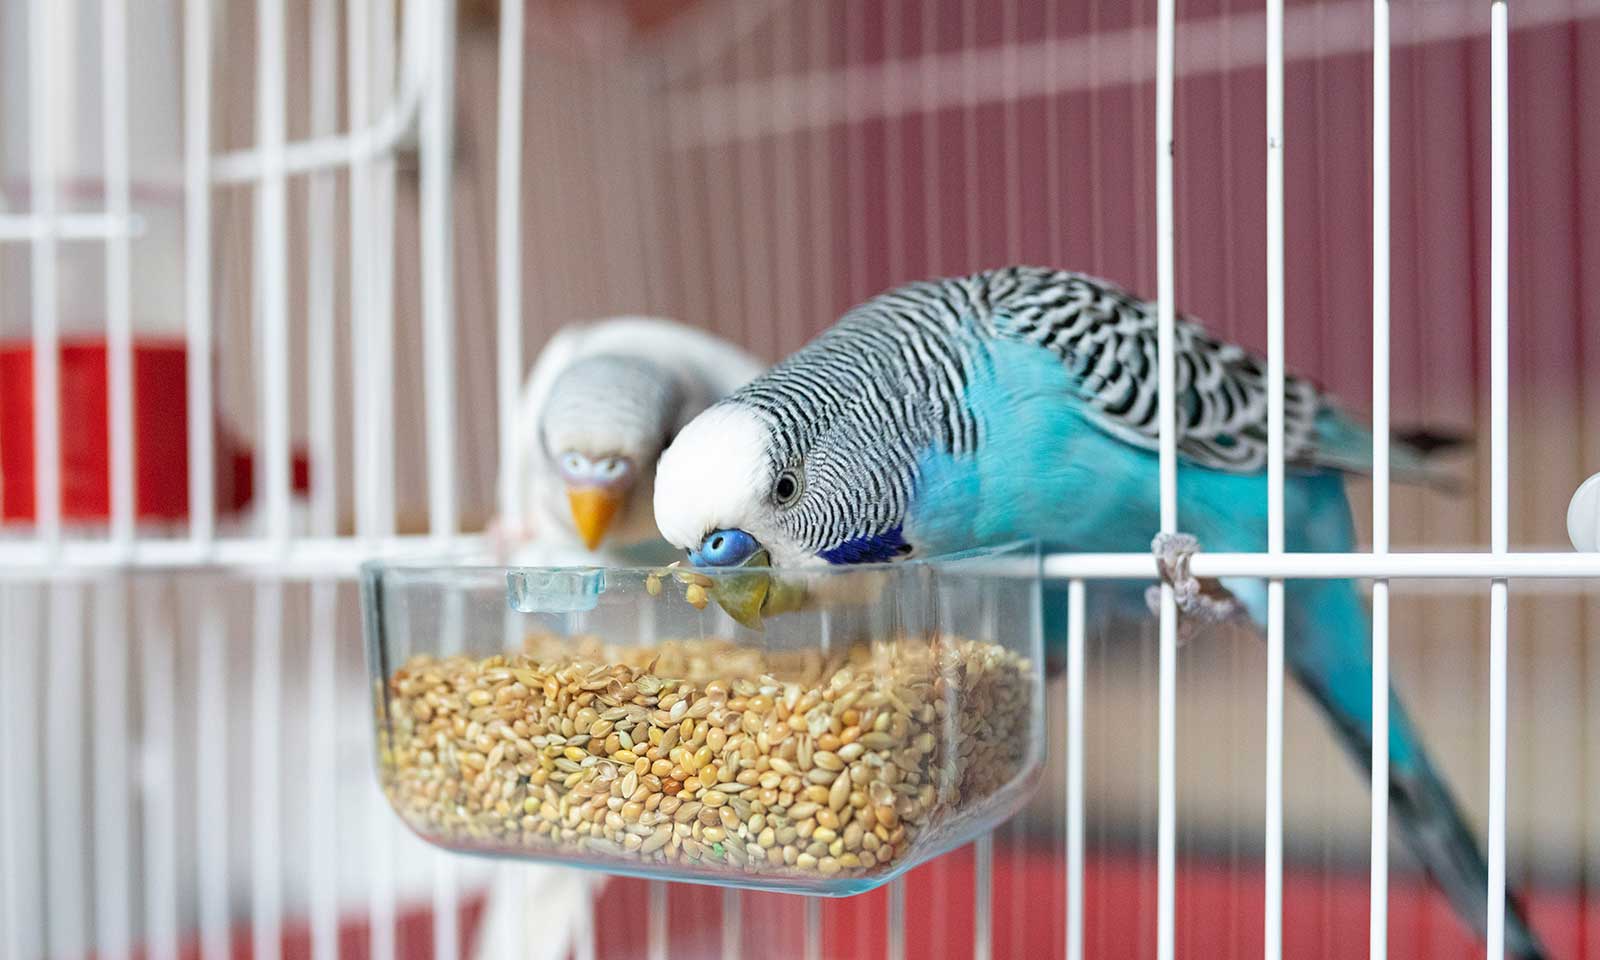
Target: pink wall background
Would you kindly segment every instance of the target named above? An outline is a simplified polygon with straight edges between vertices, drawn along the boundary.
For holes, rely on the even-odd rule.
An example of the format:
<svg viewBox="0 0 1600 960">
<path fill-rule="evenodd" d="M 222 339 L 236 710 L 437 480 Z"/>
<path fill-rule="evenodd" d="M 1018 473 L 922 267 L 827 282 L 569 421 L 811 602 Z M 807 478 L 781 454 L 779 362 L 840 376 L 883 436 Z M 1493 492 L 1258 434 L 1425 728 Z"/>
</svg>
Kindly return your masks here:
<svg viewBox="0 0 1600 960">
<path fill-rule="evenodd" d="M 846 306 L 902 280 L 1021 261 L 1060 265 L 1104 275 L 1150 297 L 1154 290 L 1153 4 L 1092 3 L 828 2 L 783 5 L 676 85 L 651 122 L 665 157 L 652 176 L 665 233 L 638 301 L 709 325 L 776 358 L 825 326 Z M 1472 429 L 1487 406 L 1488 126 L 1488 4 L 1394 3 L 1392 15 L 1392 381 L 1394 422 Z M 1600 345 L 1587 269 L 1600 247 L 1600 195 L 1593 189 L 1600 118 L 1592 108 L 1600 34 L 1600 4 L 1529 1 L 1512 10 L 1512 381 L 1519 429 L 1512 483 L 1525 487 L 1557 474 L 1567 493 L 1600 462 L 1600 449 L 1580 436 L 1579 412 L 1600 407 L 1581 375 Z M 1347 0 L 1290 3 L 1286 21 L 1285 298 L 1289 363 L 1365 411 L 1371 394 L 1371 103 L 1370 4 Z M 1260 4 L 1199 0 L 1179 4 L 1176 168 L 1178 305 L 1211 327 L 1258 349 L 1265 344 L 1265 35 Z M 937 85 L 953 92 L 1001 86 L 995 98 L 885 118 L 881 106 L 902 85 L 919 105 L 928 54 L 940 55 Z M 1564 543 L 1559 517 L 1547 510 L 1518 519 L 1513 536 L 1524 542 Z M 819 103 L 829 122 L 769 136 L 767 117 L 789 113 L 792 93 L 803 112 Z M 757 134 L 684 148 L 697 127 Z M 769 79 L 836 77 L 815 103 L 815 87 Z"/>
</svg>

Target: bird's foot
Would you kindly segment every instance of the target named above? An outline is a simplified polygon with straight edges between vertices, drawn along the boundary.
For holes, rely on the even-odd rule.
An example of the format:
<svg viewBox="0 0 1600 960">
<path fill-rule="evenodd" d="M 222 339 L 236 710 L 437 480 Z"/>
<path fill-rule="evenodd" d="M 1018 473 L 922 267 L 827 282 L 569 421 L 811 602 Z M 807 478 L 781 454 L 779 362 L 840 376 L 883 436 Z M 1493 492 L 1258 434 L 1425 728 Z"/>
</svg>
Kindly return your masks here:
<svg viewBox="0 0 1600 960">
<path fill-rule="evenodd" d="M 1160 533 L 1152 540 L 1152 550 L 1156 558 L 1161 579 L 1172 587 L 1177 608 L 1181 615 L 1178 622 L 1178 642 L 1183 645 L 1202 627 L 1226 622 L 1238 614 L 1240 607 L 1232 595 L 1215 582 L 1204 583 L 1190 572 L 1190 560 L 1199 550 L 1198 540 L 1191 535 L 1182 533 Z M 1152 613 L 1159 614 L 1161 601 L 1161 586 L 1157 585 L 1146 590 L 1146 603 Z"/>
</svg>

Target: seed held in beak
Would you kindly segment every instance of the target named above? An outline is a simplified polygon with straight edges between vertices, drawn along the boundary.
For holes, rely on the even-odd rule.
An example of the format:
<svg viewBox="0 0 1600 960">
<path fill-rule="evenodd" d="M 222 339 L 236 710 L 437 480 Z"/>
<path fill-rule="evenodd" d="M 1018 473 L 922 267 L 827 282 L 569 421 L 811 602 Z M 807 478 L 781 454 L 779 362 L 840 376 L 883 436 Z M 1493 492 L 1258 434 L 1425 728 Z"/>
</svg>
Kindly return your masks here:
<svg viewBox="0 0 1600 960">
<path fill-rule="evenodd" d="M 603 540 L 611 522 L 622 505 L 622 497 L 613 491 L 596 487 L 567 488 L 569 504 L 577 531 L 588 549 L 595 550 Z"/>
</svg>

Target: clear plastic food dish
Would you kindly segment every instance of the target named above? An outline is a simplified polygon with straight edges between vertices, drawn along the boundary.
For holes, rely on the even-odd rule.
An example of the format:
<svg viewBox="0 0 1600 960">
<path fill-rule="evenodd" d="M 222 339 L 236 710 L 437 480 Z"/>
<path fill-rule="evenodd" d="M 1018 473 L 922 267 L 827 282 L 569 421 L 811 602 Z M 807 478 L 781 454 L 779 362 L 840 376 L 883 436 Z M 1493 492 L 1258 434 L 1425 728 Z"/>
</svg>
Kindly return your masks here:
<svg viewBox="0 0 1600 960">
<path fill-rule="evenodd" d="M 670 568 L 508 568 L 422 562 L 380 562 L 367 565 L 363 586 L 368 655 L 376 712 L 378 764 L 382 786 L 400 818 L 428 842 L 461 852 L 559 862 L 642 876 L 825 895 L 859 894 L 976 837 L 1023 806 L 1040 774 L 1044 744 L 1038 553 L 1029 544 L 935 560 L 797 572 L 747 568 L 719 572 Z"/>
</svg>

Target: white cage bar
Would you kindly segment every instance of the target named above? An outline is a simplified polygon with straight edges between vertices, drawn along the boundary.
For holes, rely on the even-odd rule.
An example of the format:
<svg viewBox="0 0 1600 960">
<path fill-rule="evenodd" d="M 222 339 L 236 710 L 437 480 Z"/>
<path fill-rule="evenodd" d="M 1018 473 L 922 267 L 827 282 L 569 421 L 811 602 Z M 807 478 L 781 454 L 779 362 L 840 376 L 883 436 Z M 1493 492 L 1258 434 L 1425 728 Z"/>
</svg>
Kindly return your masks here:
<svg viewBox="0 0 1600 960">
<path fill-rule="evenodd" d="M 61 535 L 60 424 L 59 405 L 59 341 L 57 240 L 52 230 L 40 229 L 32 235 L 32 318 L 35 511 L 37 538 L 49 551 L 58 547 Z M 29 16 L 30 93 L 28 122 L 32 171 L 31 198 L 33 215 L 48 226 L 57 215 L 57 175 L 54 88 L 57 66 L 55 55 L 65 46 L 60 37 L 58 6 L 48 0 L 32 0 Z"/>
<path fill-rule="evenodd" d="M 1373 0 L 1372 314 L 1373 334 L 1373 554 L 1387 555 L 1390 542 L 1390 289 L 1390 168 L 1389 15 L 1388 0 Z M 1374 960 L 1387 958 L 1389 758 L 1390 591 L 1388 581 L 1379 578 L 1372 583 L 1373 741 L 1371 767 L 1369 955 Z"/>
<path fill-rule="evenodd" d="M 1175 237 L 1173 163 L 1176 146 L 1173 135 L 1173 108 L 1176 62 L 1176 0 L 1159 0 L 1157 7 L 1156 156 L 1156 235 L 1157 255 L 1159 434 L 1159 504 L 1161 532 L 1175 534 L 1179 528 L 1177 477 L 1177 421 L 1175 333 L 1176 314 Z M 1160 588 L 1159 637 L 1157 856 L 1157 960 L 1172 960 L 1176 952 L 1175 894 L 1176 879 L 1177 693 L 1177 607 L 1172 584 L 1163 581 Z"/>
<path fill-rule="evenodd" d="M 131 955 L 133 921 L 131 848 L 133 835 L 130 781 L 129 744 L 119 737 L 99 737 L 94 742 L 94 763 L 97 771 L 104 771 L 105 779 L 94 792 L 95 889 L 95 935 L 103 956 L 117 960 Z M 94 723 L 101 729 L 125 729 L 129 721 L 129 654 L 121 637 L 128 613 L 126 585 L 119 579 L 104 584 L 93 627 L 94 659 L 93 665 Z M 160 837 L 166 824 L 161 822 L 147 832 Z M 162 703 L 162 721 L 171 708 L 170 696 Z M 163 898 L 151 897 L 152 904 L 169 902 Z M 159 671 L 146 671 L 147 675 L 160 676 Z"/>
<path fill-rule="evenodd" d="M 1491 246 L 1490 269 L 1491 399 L 1491 553 L 1504 556 L 1508 549 L 1509 472 L 1509 292 L 1509 104 L 1507 3 L 1497 0 L 1491 4 Z M 1505 955 L 1508 651 L 1508 581 L 1498 577 L 1491 582 L 1490 711 L 1487 927 L 1487 957 L 1498 958 Z"/>
<path fill-rule="evenodd" d="M 1266 1 L 1266 250 L 1268 399 L 1267 452 L 1267 549 L 1269 557 L 1280 559 L 1284 551 L 1284 466 L 1284 208 L 1283 185 L 1284 132 L 1283 102 L 1284 32 L 1282 0 Z M 1267 667 L 1265 787 L 1264 896 L 1264 955 L 1267 960 L 1280 960 L 1283 950 L 1283 786 L 1284 668 L 1284 579 L 1275 576 L 1267 581 Z"/>
</svg>

